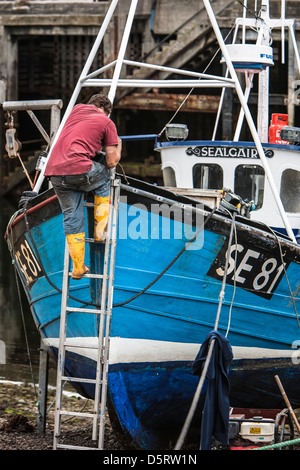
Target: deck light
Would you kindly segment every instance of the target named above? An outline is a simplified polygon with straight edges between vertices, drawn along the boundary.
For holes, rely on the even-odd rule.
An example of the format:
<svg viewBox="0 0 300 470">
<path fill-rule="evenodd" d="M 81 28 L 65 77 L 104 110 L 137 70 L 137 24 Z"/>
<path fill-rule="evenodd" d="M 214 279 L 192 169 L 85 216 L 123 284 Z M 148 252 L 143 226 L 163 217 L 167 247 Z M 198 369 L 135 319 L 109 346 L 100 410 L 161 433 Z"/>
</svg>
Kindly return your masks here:
<svg viewBox="0 0 300 470">
<path fill-rule="evenodd" d="M 295 145 L 300 145 L 300 128 L 296 127 L 292 127 L 286 126 L 282 128 L 280 132 L 280 137 L 281 139 L 289 142 Z"/>
<path fill-rule="evenodd" d="M 185 140 L 187 137 L 189 132 L 187 126 L 184 124 L 169 124 L 166 126 L 166 130 L 165 132 L 167 140 Z"/>
</svg>

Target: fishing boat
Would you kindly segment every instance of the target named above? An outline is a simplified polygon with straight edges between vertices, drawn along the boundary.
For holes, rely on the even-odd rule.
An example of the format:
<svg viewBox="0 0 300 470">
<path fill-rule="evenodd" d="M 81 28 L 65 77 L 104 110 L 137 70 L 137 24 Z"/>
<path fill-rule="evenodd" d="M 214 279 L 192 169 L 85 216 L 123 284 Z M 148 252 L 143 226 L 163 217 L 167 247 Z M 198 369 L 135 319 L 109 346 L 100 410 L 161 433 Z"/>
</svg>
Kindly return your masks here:
<svg viewBox="0 0 300 470">
<path fill-rule="evenodd" d="M 298 129 L 287 126 L 280 131 L 284 133 L 281 143 L 268 142 L 269 117 L 266 108 L 266 82 L 273 57 L 269 41 L 270 30 L 275 27 L 288 27 L 293 35 L 293 20 L 271 20 L 266 6 L 254 20 L 244 17 L 237 20 L 233 46 L 225 45 L 209 1 L 203 0 L 228 70 L 224 77 L 176 70 L 184 79 L 145 81 L 120 79 L 120 73 L 129 33 L 137 2 L 132 0 L 118 59 L 111 66 L 116 70 L 112 79 L 96 78 L 103 70 L 88 74 L 95 50 L 88 60 L 52 145 L 76 101 L 81 86 L 111 87 L 109 96 L 113 102 L 117 87 L 211 87 L 220 89 L 220 110 L 226 88 L 235 88 L 242 109 L 233 141 L 188 141 L 186 125 L 166 124 L 167 139 L 155 135 L 155 149 L 161 156 L 164 186 L 158 186 L 122 175 L 114 175 L 120 182 L 120 189 L 108 369 L 108 406 L 112 422 L 140 449 L 173 449 L 182 429 L 200 379 L 192 373 L 192 367 L 200 347 L 211 332 L 217 330 L 231 343 L 233 358 L 229 371 L 231 407 L 282 408 L 282 397 L 273 378 L 275 374 L 280 376 L 293 406 L 300 405 L 300 374 L 297 351 L 300 334 L 297 304 L 299 297 L 300 247 L 298 243 L 300 210 L 298 194 L 300 169 Z M 53 190 L 40 191 L 44 176 L 42 167 L 34 189 L 38 194 L 13 216 L 7 229 L 6 237 L 38 329 L 51 354 L 58 358 L 61 299 L 65 243 L 60 206 Z M 98 326 L 96 317 L 74 312 L 69 315 L 66 365 L 70 376 L 95 377 Z M 70 280 L 70 303 L 78 307 L 94 302 L 98 295 L 89 279 L 84 276 L 80 281 Z M 263 100 L 258 102 L 260 124 L 257 130 L 247 104 L 251 83 L 259 75 L 262 82 Z M 240 25 L 257 30 L 257 41 L 249 49 L 249 54 L 240 54 L 246 44 L 238 42 Z M 205 393 L 204 385 L 191 424 L 191 429 L 198 430 Z M 251 141 L 240 141 L 238 128 L 245 119 L 253 136 Z M 112 1 L 94 48 L 98 47 L 117 2 Z M 94 397 L 95 385 L 82 382 L 75 386 L 86 397 Z M 96 250 L 89 244 L 86 251 L 86 263 L 93 267 Z M 86 235 L 92 238 L 93 227 L 87 201 Z M 238 75 L 241 71 L 247 75 L 247 87 L 243 92 Z"/>
</svg>

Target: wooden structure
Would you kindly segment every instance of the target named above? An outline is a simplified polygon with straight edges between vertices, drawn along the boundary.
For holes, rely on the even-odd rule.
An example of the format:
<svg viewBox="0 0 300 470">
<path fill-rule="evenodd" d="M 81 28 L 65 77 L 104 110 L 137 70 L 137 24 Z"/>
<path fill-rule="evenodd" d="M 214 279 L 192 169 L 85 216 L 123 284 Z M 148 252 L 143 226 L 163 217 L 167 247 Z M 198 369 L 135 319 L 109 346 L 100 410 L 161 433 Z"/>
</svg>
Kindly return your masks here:
<svg viewBox="0 0 300 470">
<path fill-rule="evenodd" d="M 69 0 L 61 1 L 42 1 L 13 0 L 0 2 L 0 102 L 15 100 L 30 100 L 61 99 L 65 105 L 70 97 L 108 7 L 108 1 L 82 0 L 78 3 Z M 140 0 L 127 54 L 128 59 L 138 60 L 146 57 L 147 62 L 176 67 L 185 67 L 202 72 L 216 51 L 216 44 L 204 10 L 198 0 Z M 176 95 L 154 89 L 123 91 L 118 93 L 115 101 L 113 118 L 118 126 L 119 134 L 158 132 L 185 97 L 180 91 Z M 290 125 L 295 124 L 295 85 L 297 78 L 294 65 L 291 59 L 289 41 L 285 41 L 287 61 L 274 77 L 274 91 L 269 100 L 274 106 L 274 112 L 288 112 Z M 210 118 L 217 108 L 219 96 L 204 96 L 194 93 L 182 109 L 190 122 L 189 127 L 199 129 L 199 123 L 209 125 Z M 102 49 L 95 60 L 95 68 L 115 59 L 125 24 L 128 0 L 123 0 L 124 8 L 119 8 Z M 241 16 L 243 8 L 240 3 L 232 0 L 212 0 L 212 5 L 225 36 L 230 31 L 237 16 Z M 28 123 L 28 117 L 17 113 L 16 122 L 19 140 L 24 144 L 22 153 L 26 161 L 41 144 L 40 140 Z M 225 139 L 231 135 L 231 119 L 234 112 L 234 96 L 229 96 L 225 103 L 221 137 Z M 2 140 L 1 150 L 0 181 L 14 171 L 21 171 L 18 163 L 5 160 L 5 148 Z M 152 111 L 161 111 L 162 120 L 156 123 L 157 128 L 149 130 L 146 125 L 147 117 L 153 121 Z M 286 17 L 297 17 L 298 0 L 287 2 Z M 136 151 L 138 165 L 128 166 L 139 177 L 139 168 L 148 154 Z M 134 74 L 136 78 L 145 77 L 145 71 L 133 70 L 128 66 L 123 72 L 127 76 Z M 272 1 L 271 15 L 280 16 L 280 1 Z M 1 135 L 4 135 L 7 116 L 2 111 L 0 121 Z M 280 53 L 279 37 L 273 36 L 274 53 Z M 82 102 L 96 90 L 84 89 L 84 95 L 79 96 Z M 0 194 L 6 194 L 11 188 L 3 185 Z M 46 116 L 41 116 L 41 121 L 48 125 Z M 254 8 L 254 4 L 248 2 L 248 9 Z M 287 81 L 281 80 L 284 75 L 289 76 Z M 159 166 L 154 172 L 159 177 Z M 142 123 L 141 127 L 136 129 L 137 125 Z M 296 30 L 300 27 L 296 22 Z"/>
</svg>

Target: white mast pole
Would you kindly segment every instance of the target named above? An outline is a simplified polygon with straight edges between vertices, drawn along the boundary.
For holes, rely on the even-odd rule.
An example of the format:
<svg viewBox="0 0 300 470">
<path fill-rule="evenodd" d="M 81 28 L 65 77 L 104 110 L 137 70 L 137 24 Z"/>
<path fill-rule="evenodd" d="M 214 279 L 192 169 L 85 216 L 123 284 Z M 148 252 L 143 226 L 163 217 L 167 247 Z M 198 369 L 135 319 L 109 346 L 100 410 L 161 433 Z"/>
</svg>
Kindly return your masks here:
<svg viewBox="0 0 300 470">
<path fill-rule="evenodd" d="M 285 17 L 285 0 L 282 0 L 281 3 L 281 18 L 282 22 L 281 31 L 281 49 L 282 63 L 285 63 L 285 21 L 284 23 Z"/>
<path fill-rule="evenodd" d="M 108 97 L 113 104 L 114 100 L 118 82 L 120 75 L 126 50 L 133 21 L 138 1 L 139 0 L 132 0 L 128 15 L 127 21 L 125 27 L 121 43 L 117 60 L 111 86 L 109 92 Z"/>
<path fill-rule="evenodd" d="M 257 128 L 259 137 L 262 142 L 268 142 L 269 116 L 269 67 L 265 68 L 267 69 L 261 71 L 259 75 L 258 94 Z M 270 40 L 269 19 L 270 21 L 269 12 L 269 6 L 267 1 L 266 3 L 262 5 L 261 12 L 261 18 L 263 22 L 261 28 L 261 40 L 260 44 L 264 45 L 269 46 Z"/>
<path fill-rule="evenodd" d="M 231 76 L 235 83 L 236 91 L 242 106 L 257 149 L 270 185 L 274 196 L 274 198 L 280 213 L 288 235 L 296 244 L 296 240 L 287 217 L 281 200 L 279 195 L 271 172 L 258 135 L 250 112 L 246 102 L 245 101 L 242 89 L 233 66 L 218 25 L 216 21 L 215 16 L 210 4 L 209 0 L 202 0 L 206 9 L 217 38 L 225 60 Z"/>
<path fill-rule="evenodd" d="M 70 113 L 74 106 L 81 89 L 82 83 L 89 70 L 105 34 L 106 31 L 119 0 L 112 0 L 112 1 L 102 24 L 94 44 L 91 50 L 74 90 L 63 118 L 52 142 L 51 147 L 48 154 L 47 161 L 48 162 L 53 148 Z M 33 190 L 38 193 L 44 180 L 44 175 L 46 164 L 45 164 L 40 172 L 39 176 Z"/>
</svg>

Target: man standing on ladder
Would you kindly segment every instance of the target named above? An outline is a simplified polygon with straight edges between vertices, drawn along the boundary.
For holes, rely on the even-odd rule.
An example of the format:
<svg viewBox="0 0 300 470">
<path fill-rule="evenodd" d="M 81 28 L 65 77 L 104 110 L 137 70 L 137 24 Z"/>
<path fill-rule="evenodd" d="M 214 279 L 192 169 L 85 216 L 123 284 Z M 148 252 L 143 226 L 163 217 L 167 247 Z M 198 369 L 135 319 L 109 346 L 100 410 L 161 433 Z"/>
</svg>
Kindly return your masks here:
<svg viewBox="0 0 300 470">
<path fill-rule="evenodd" d="M 112 104 L 106 96 L 99 94 L 92 96 L 87 104 L 79 104 L 75 106 L 69 116 L 53 149 L 45 171 L 45 176 L 49 177 L 59 201 L 62 210 L 64 231 L 73 263 L 72 279 L 81 279 L 84 274 L 89 272 L 89 268 L 84 263 L 85 243 L 84 193 L 92 191 L 94 195 L 94 240 L 100 242 L 105 239 L 105 231 L 110 201 L 110 169 L 114 168 L 120 160 L 122 144 L 118 136 L 116 127 L 109 117 L 112 110 Z M 105 146 L 106 156 L 106 162 L 101 163 L 93 160 L 97 153 L 101 151 Z"/>
</svg>

